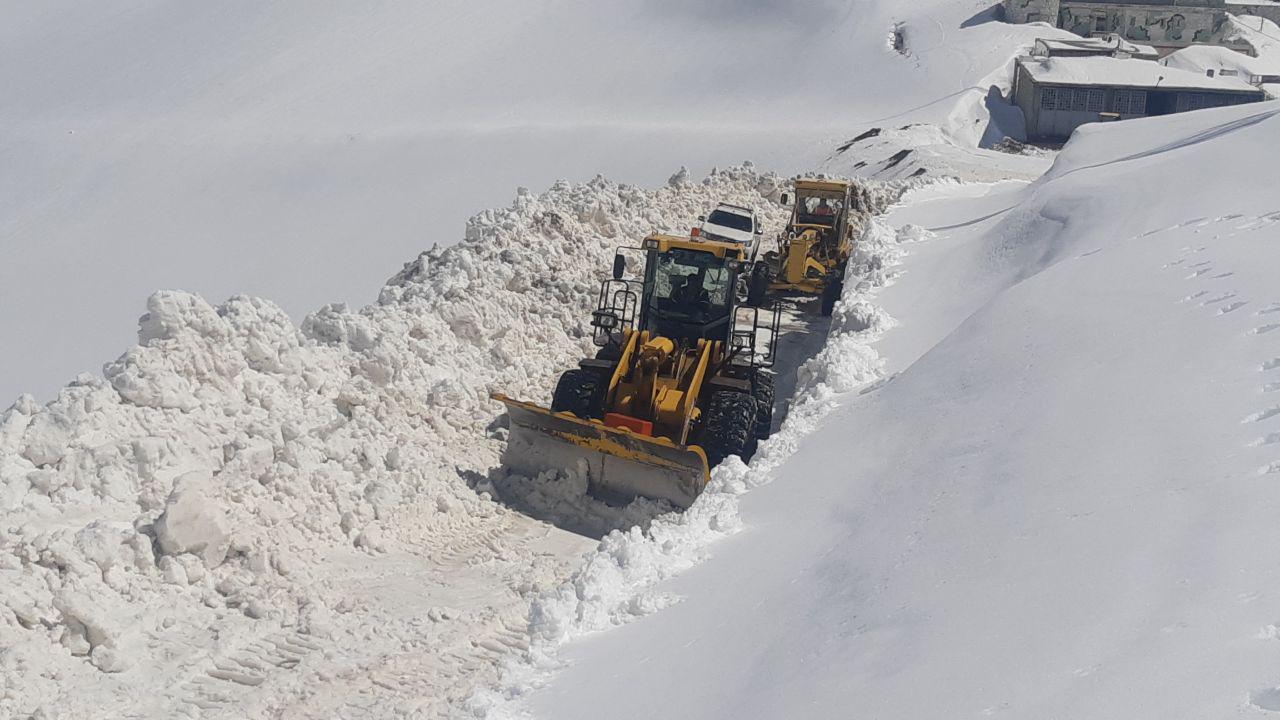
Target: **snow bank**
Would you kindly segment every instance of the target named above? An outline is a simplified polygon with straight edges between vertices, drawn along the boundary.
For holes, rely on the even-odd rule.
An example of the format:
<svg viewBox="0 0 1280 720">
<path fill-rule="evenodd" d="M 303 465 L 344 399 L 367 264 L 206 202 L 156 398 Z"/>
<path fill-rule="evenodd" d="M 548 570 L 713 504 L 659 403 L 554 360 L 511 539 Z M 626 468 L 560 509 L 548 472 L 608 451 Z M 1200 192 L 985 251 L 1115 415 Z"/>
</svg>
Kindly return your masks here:
<svg viewBox="0 0 1280 720">
<path fill-rule="evenodd" d="M 892 282 L 905 251 L 903 244 L 927 239 L 930 233 L 913 225 L 897 231 L 872 218 L 865 228 L 847 270 L 844 296 L 836 305 L 824 350 L 799 368 L 799 383 L 783 427 L 763 444 L 749 467 L 734 457 L 714 469 L 711 485 L 686 512 L 659 516 L 648 528 L 634 527 L 609 533 L 569 581 L 534 600 L 530 614 L 530 633 L 535 641 L 527 654 L 509 664 L 501 688 L 480 690 L 468 703 L 477 716 L 504 717 L 523 715 L 516 700 L 529 690 L 541 685 L 557 665 L 557 648 L 577 637 L 619 625 L 677 603 L 680 599 L 657 586 L 707 558 L 714 541 L 739 531 L 738 496 L 771 480 L 773 471 L 795 452 L 801 439 L 816 427 L 835 406 L 837 398 L 882 377 L 883 363 L 871 344 L 895 321 L 873 302 L 878 290 Z"/>
<path fill-rule="evenodd" d="M 192 294 L 170 291 L 153 294 L 139 323 L 138 345 L 104 368 L 104 377 L 81 376 L 44 407 L 23 396 L 0 419 L 0 716 L 65 715 L 86 707 L 128 715 L 148 687 L 160 694 L 206 660 L 224 639 L 261 620 L 315 635 L 328 633 L 335 612 L 326 596 L 325 548 L 346 547 L 373 554 L 403 550 L 427 557 L 486 534 L 497 510 L 490 496 L 470 486 L 497 462 L 503 430 L 494 424 L 502 408 L 487 398 L 493 389 L 535 398 L 547 396 L 558 372 L 592 349 L 588 321 L 599 279 L 619 244 L 632 244 L 654 230 L 681 231 L 719 199 L 756 206 L 775 227 L 785 211 L 775 203 L 782 180 L 745 164 L 692 183 L 682 176 L 653 191 L 597 179 L 585 184 L 559 183 L 540 195 L 521 189 L 512 206 L 473 217 L 464 243 L 423 253 L 387 282 L 378 303 L 354 312 L 339 304 L 322 308 L 296 328 L 278 306 L 242 295 L 215 306 Z M 96 683 L 103 691 L 88 697 L 75 688 Z"/>
<path fill-rule="evenodd" d="M 940 235 L 913 255 L 906 273 L 876 299 L 903 322 L 879 344 L 896 374 L 871 392 L 846 395 L 768 484 L 741 498 L 741 513 L 750 530 L 716 547 L 716 557 L 668 585 L 684 602 L 614 632 L 560 650 L 572 665 L 526 701 L 541 717 L 591 718 L 606 701 L 617 718 L 963 717 L 1178 718 L 1261 717 L 1277 709 L 1276 597 L 1280 597 L 1280 530 L 1276 525 L 1280 372 L 1276 181 L 1278 102 L 1083 127 L 1059 155 L 1052 173 L 1030 187 L 917 208 Z"/>
</svg>

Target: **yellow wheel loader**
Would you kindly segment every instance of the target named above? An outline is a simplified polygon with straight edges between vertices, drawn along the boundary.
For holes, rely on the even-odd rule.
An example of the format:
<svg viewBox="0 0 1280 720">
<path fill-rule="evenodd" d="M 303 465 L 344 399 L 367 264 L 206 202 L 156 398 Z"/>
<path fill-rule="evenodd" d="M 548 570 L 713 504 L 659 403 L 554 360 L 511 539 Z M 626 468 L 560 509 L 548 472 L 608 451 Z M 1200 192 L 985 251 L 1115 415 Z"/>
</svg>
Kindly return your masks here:
<svg viewBox="0 0 1280 720">
<path fill-rule="evenodd" d="M 530 475 L 552 468 L 586 472 L 592 487 L 612 494 L 664 499 L 682 508 L 688 507 L 707 484 L 711 468 L 732 454 L 749 460 L 759 440 L 769 436 L 773 406 L 773 367 L 780 319 L 777 308 L 741 307 L 739 277 L 749 266 L 741 244 L 653 234 L 643 241 L 644 271 L 642 279 L 624 279 L 627 258 L 620 252 L 615 257 L 613 277 L 602 282 L 599 304 L 591 319 L 599 352 L 561 375 L 549 409 L 494 393 L 492 397 L 506 404 L 511 429 L 502 462 L 510 469 Z"/>
<path fill-rule="evenodd" d="M 748 302 L 753 305 L 761 305 L 769 292 L 794 292 L 821 296 L 822 315 L 830 315 L 841 294 L 845 268 L 854 244 L 854 212 L 859 201 L 856 186 L 851 182 L 834 180 L 800 179 L 795 182 L 793 211 L 788 225 L 778 239 L 778 250 L 767 253 L 761 262 L 756 263 L 748 283 Z M 788 198 L 784 193 L 782 203 L 787 204 Z"/>
</svg>

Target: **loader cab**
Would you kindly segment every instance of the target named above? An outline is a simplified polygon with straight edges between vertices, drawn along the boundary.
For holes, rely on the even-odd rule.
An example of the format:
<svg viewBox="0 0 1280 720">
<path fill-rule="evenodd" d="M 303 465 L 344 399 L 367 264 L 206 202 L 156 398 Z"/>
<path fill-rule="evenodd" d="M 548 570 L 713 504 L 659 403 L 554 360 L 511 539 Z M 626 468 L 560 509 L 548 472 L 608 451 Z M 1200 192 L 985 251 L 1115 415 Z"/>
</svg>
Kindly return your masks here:
<svg viewBox="0 0 1280 720">
<path fill-rule="evenodd" d="M 701 242 L 659 236 L 646 239 L 645 246 L 647 256 L 640 320 L 641 329 L 666 337 L 687 341 L 700 339 L 727 340 L 732 333 L 737 277 L 741 264 L 741 248 L 733 243 Z"/>
</svg>

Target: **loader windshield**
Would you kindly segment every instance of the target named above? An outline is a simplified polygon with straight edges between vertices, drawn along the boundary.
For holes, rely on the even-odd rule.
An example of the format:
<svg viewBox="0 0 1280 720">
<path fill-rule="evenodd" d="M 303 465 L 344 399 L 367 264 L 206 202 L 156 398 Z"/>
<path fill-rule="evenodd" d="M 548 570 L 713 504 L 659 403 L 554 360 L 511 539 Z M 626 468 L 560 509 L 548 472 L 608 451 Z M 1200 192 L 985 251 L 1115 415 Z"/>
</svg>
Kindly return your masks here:
<svg viewBox="0 0 1280 720">
<path fill-rule="evenodd" d="M 732 286 L 732 273 L 723 260 L 710 253 L 679 249 L 674 249 L 656 256 L 650 294 L 650 313 L 663 325 L 674 323 L 682 325 L 705 325 L 727 316 Z M 667 333 L 672 330 L 663 328 Z"/>
</svg>

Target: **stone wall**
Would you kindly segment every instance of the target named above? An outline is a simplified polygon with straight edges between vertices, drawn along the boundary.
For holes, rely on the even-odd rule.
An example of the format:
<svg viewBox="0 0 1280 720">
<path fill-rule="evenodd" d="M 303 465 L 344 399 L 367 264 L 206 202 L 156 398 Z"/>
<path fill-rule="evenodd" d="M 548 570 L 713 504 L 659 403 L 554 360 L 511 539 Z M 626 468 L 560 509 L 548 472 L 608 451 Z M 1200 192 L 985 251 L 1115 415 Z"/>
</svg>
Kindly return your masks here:
<svg viewBox="0 0 1280 720">
<path fill-rule="evenodd" d="M 1039 21 L 1051 23 L 1056 25 L 1060 10 L 1060 0 L 1004 0 L 1005 18 L 1007 22 L 1020 24 Z"/>
<path fill-rule="evenodd" d="M 1231 13 L 1247 20 L 1250 15 L 1262 17 L 1280 25 L 1280 3 L 1249 3 L 1251 4 L 1230 5 L 1227 10 Z"/>
<path fill-rule="evenodd" d="M 1193 43 L 1222 44 L 1228 26 L 1226 12 L 1210 7 L 1121 4 L 1094 2 L 1074 2 L 1064 0 L 1061 4 L 1057 26 L 1083 36 L 1098 32 L 1117 32 L 1130 41 L 1166 48 L 1184 47 Z"/>
<path fill-rule="evenodd" d="M 1167 51 L 1197 43 L 1226 45 L 1225 36 L 1229 28 L 1227 11 L 1240 15 L 1258 15 L 1280 23 L 1280 3 L 1262 2 L 1226 5 L 1224 0 L 1131 0 L 1124 2 L 1065 0 L 1004 0 L 1005 20 L 1012 23 L 1047 22 L 1085 37 L 1102 32 L 1116 32 L 1132 42 L 1152 45 Z"/>
</svg>

